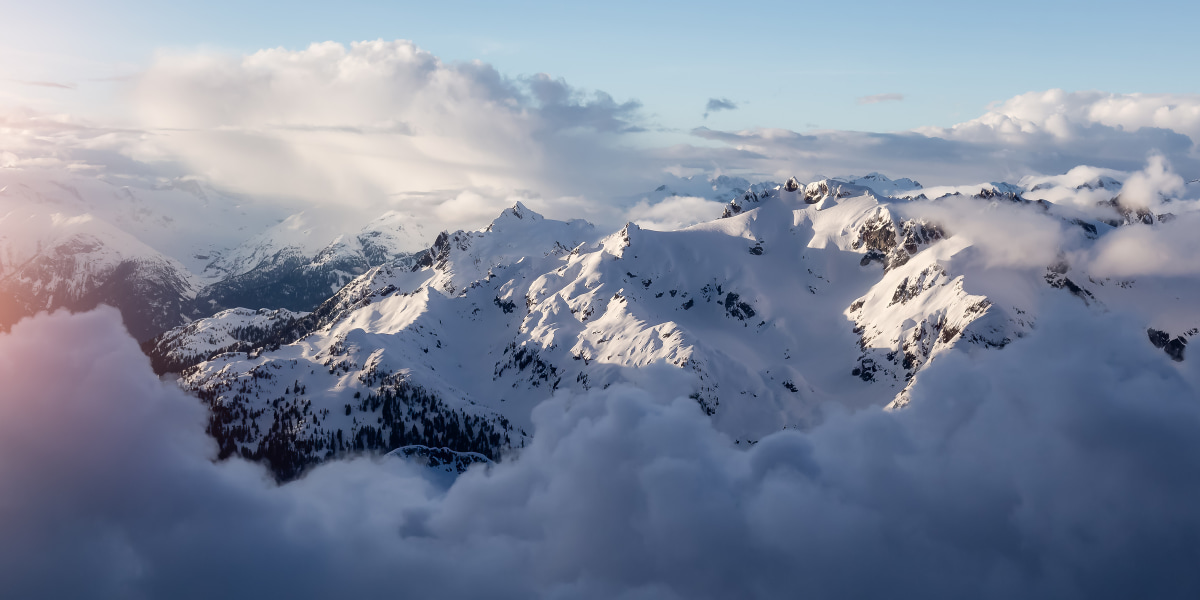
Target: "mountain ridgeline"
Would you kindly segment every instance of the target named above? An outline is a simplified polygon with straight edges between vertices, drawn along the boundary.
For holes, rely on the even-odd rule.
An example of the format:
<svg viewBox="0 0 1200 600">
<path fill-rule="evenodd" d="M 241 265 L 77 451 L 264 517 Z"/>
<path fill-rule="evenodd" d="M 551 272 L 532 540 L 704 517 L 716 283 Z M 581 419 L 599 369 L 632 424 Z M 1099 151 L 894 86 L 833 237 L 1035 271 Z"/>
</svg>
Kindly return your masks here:
<svg viewBox="0 0 1200 600">
<path fill-rule="evenodd" d="M 293 216 L 234 247 L 172 257 L 148 245 L 130 231 L 146 234 L 146 227 L 169 228 L 174 220 L 163 215 L 147 224 L 142 200 L 125 207 L 132 215 L 116 211 L 111 223 L 95 215 L 104 202 L 87 203 L 75 187 L 58 184 L 82 205 L 67 207 L 38 188 L 21 185 L 15 198 L 11 185 L 0 191 L 0 255 L 0 331 L 4 331 L 20 319 L 40 311 L 62 308 L 83 312 L 103 303 L 118 308 L 131 335 L 144 342 L 166 331 L 230 308 L 246 307 L 311 311 L 352 279 L 383 263 L 411 264 L 416 255 L 411 251 L 413 235 L 406 232 L 399 216 L 389 212 L 354 234 L 324 240 L 316 227 Z M 168 193 L 201 203 L 210 198 L 195 185 L 147 194 Z M 109 203 L 119 205 L 135 195 L 123 189 L 124 194 Z M 66 210 L 89 211 L 70 216 Z"/>
<path fill-rule="evenodd" d="M 293 289 L 330 290 L 315 306 L 281 305 L 261 310 L 230 308 L 168 331 L 143 344 L 157 371 L 179 373 L 179 383 L 211 407 L 209 430 L 224 457 L 236 455 L 266 462 L 281 481 L 294 478 L 321 461 L 360 453 L 415 452 L 476 459 L 439 461 L 462 466 L 500 459 L 529 440 L 533 407 L 554 393 L 580 393 L 627 382 L 678 378 L 678 389 L 738 444 L 750 444 L 774 430 L 811 426 L 829 402 L 853 409 L 907 406 L 924 369 L 944 353 L 1020 352 L 1021 339 L 1060 310 L 1101 311 L 1118 306 L 1141 319 L 1164 361 L 1186 360 L 1186 345 L 1200 327 L 1195 281 L 1172 282 L 1170 294 L 1161 282 L 1114 279 L 1091 273 L 1078 252 L 1062 252 L 1044 263 L 990 260 L 989 250 L 938 217 L 950 210 L 1012 211 L 1062 231 L 1063 246 L 1086 250 L 1123 226 L 1163 227 L 1170 216 L 1127 210 L 1119 200 L 1119 181 L 1058 182 L 1037 189 L 1006 184 L 926 189 L 915 182 L 872 176 L 746 187 L 734 194 L 721 218 L 677 231 L 651 231 L 631 223 L 607 236 L 586 222 L 548 220 L 518 202 L 481 231 L 443 232 L 426 252 L 355 265 L 363 271 L 342 284 L 326 278 Z M 1087 208 L 1026 197 L 1091 184 L 1104 201 Z M 1009 235 L 1001 220 L 993 237 Z M 354 274 L 341 266 L 326 273 Z M 306 278 L 303 267 L 288 277 Z"/>
</svg>

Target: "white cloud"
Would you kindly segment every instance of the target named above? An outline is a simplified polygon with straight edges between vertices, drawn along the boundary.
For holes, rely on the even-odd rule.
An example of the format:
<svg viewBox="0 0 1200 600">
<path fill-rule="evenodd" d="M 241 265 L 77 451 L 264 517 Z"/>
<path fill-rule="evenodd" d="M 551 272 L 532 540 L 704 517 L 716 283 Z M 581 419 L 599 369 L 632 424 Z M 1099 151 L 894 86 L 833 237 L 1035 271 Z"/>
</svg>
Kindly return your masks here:
<svg viewBox="0 0 1200 600">
<path fill-rule="evenodd" d="M 1195 142 L 1200 139 L 1200 95 L 1120 94 L 1051 90 L 1020 95 L 994 107 L 981 117 L 948 128 L 924 127 L 908 132 L 880 133 L 837 131 L 818 131 L 805 134 L 775 129 L 757 129 L 732 132 L 699 128 L 692 132 L 700 138 L 725 143 L 742 154 L 726 156 L 721 164 L 773 174 L 789 168 L 804 176 L 820 173 L 863 173 L 880 169 L 934 184 L 975 181 L 1016 180 L 1026 176 L 1063 173 L 1081 164 L 1129 172 L 1140 169 L 1149 155 L 1163 155 L 1185 174 L 1200 174 Z"/>
<path fill-rule="evenodd" d="M 1200 237 L 1196 234 L 1200 226 L 1200 214 L 1194 202 L 1189 202 L 1187 206 L 1178 206 L 1192 211 L 1167 222 L 1151 226 L 1139 224 L 1121 228 L 1104 236 L 1094 248 L 1090 271 L 1101 277 L 1175 276 L 1200 275 Z"/>
<path fill-rule="evenodd" d="M 730 132 L 696 129 L 696 136 L 727 145 L 650 148 L 621 142 L 623 135 L 641 129 L 637 101 L 617 102 L 603 92 L 583 93 L 548 75 L 512 79 L 481 62 L 446 64 L 407 41 L 322 44 L 296 51 L 272 49 L 241 57 L 208 54 L 164 55 L 139 79 L 137 98 L 144 125 L 155 132 L 134 156 L 176 158 L 221 185 L 256 194 L 274 194 L 373 210 L 388 207 L 421 214 L 425 207 L 402 200 L 416 192 L 452 199 L 467 190 L 496 204 L 514 195 L 544 199 L 544 209 L 570 196 L 613 207 L 593 215 L 615 217 L 630 209 L 628 198 L 655 187 L 666 169 L 735 172 L 766 178 L 883 170 L 933 183 L 1015 179 L 1028 175 L 1060 173 L 1081 164 L 1130 171 L 1140 168 L 1147 155 L 1160 152 L 1186 172 L 1200 169 L 1191 139 L 1200 129 L 1200 95 L 1124 95 L 1054 90 L 1013 97 L 979 118 L 948 128 L 923 128 L 912 132 L 878 133 L 826 131 L 807 135 L 770 129 Z M 477 212 L 458 219 L 439 209 L 435 227 L 482 226 Z M 869 103 L 900 100 L 900 94 L 882 94 L 859 99 Z M 734 106 L 725 99 L 711 99 L 708 112 Z"/>
<path fill-rule="evenodd" d="M 463 190 L 498 197 L 529 188 L 550 197 L 613 182 L 605 173 L 628 159 L 613 146 L 615 136 L 638 130 L 638 103 L 619 103 L 603 92 L 583 93 L 546 74 L 512 80 L 481 62 L 447 64 L 407 41 L 375 41 L 350 44 L 320 43 L 298 51 L 271 49 L 240 57 L 209 54 L 161 55 L 139 80 L 135 97 L 143 125 L 153 132 L 136 156 L 176 156 L 196 172 L 235 190 L 262 195 L 278 195 L 357 208 L 395 205 L 399 194 L 446 192 L 453 197 Z M 451 220 L 446 225 L 464 225 L 465 219 Z"/>
<path fill-rule="evenodd" d="M 923 372 L 911 410 L 834 415 L 810 432 L 783 431 L 746 450 L 732 445 L 688 398 L 655 397 L 628 387 L 551 400 L 535 410 L 536 435 L 524 452 L 489 469 L 469 471 L 446 490 L 400 460 L 332 462 L 278 488 L 259 467 L 236 460 L 214 464 L 199 405 L 154 376 L 113 310 L 36 317 L 0 336 L 0 478 L 0 590 L 6 597 L 317 597 L 392 594 L 426 597 L 572 598 L 687 598 L 841 596 L 1089 598 L 1126 597 L 1130 589 L 1158 598 L 1193 597 L 1200 589 L 1197 575 L 1200 485 L 1200 407 L 1195 402 L 1200 373 L 1194 360 L 1177 367 L 1145 340 L 1144 328 L 1117 315 L 1079 311 L 1075 305 L 1046 306 L 1038 331 L 1002 352 L 946 355 Z"/>
<path fill-rule="evenodd" d="M 1006 201 L 995 202 L 975 199 L 969 196 L 949 196 L 939 200 L 900 205 L 900 209 L 907 216 L 923 218 L 942 226 L 949 235 L 962 238 L 964 243 L 972 246 L 983 266 L 1042 269 L 1055 262 L 1066 239 L 1061 221 L 1044 213 L 1040 208 Z"/>
<path fill-rule="evenodd" d="M 1158 209 L 1163 201 L 1183 194 L 1186 190 L 1183 178 L 1173 172 L 1170 164 L 1160 155 L 1152 155 L 1146 168 L 1131 175 L 1124 181 L 1119 200 L 1121 205 L 1133 209 Z"/>
<path fill-rule="evenodd" d="M 639 196 L 658 186 L 667 174 L 732 173 L 756 180 L 883 171 L 930 185 L 1006 180 L 1065 172 L 1082 164 L 1121 173 L 1141 170 L 1148 156 L 1161 155 L 1185 178 L 1200 177 L 1200 163 L 1193 140 L 1200 134 L 1200 96 L 1048 91 L 1027 93 L 994 106 L 983 116 L 951 127 L 888 133 L 819 131 L 803 134 L 778 128 L 723 132 L 702 127 L 691 132 L 702 142 L 657 148 L 632 133 L 647 125 L 635 100 L 618 101 L 603 92 L 583 92 L 552 76 L 509 77 L 483 62 L 447 63 L 406 41 L 376 41 L 351 44 L 321 43 L 301 50 L 271 49 L 242 56 L 205 52 L 162 55 L 130 85 L 140 129 L 123 129 L 66 116 L 12 111 L 0 118 L 1 163 L 5 169 L 44 169 L 156 180 L 193 176 L 259 203 L 282 201 L 293 211 L 332 206 L 350 231 L 388 209 L 415 215 L 428 231 L 480 227 L 516 198 L 553 218 L 585 217 L 611 228 L 632 217 L 663 225 L 692 222 L 692 205 L 637 206 Z M 1105 193 L 1078 194 L 1082 206 Z"/>
<path fill-rule="evenodd" d="M 671 196 L 653 204 L 644 198 L 626 212 L 627 219 L 645 228 L 664 231 L 679 229 L 703 222 L 710 221 L 720 216 L 726 204 L 698 197 L 682 196 Z"/>
<path fill-rule="evenodd" d="M 977 134 L 989 129 L 1001 136 L 1022 133 L 1046 133 L 1059 139 L 1078 135 L 1079 129 L 1097 125 L 1132 133 L 1142 128 L 1155 128 L 1173 131 L 1189 137 L 1194 141 L 1200 139 L 1200 94 L 1120 94 L 1095 91 L 1067 92 L 1058 88 L 1041 92 L 1031 92 L 1014 97 L 996 105 L 984 116 L 953 127 L 951 131 L 961 135 Z"/>
</svg>

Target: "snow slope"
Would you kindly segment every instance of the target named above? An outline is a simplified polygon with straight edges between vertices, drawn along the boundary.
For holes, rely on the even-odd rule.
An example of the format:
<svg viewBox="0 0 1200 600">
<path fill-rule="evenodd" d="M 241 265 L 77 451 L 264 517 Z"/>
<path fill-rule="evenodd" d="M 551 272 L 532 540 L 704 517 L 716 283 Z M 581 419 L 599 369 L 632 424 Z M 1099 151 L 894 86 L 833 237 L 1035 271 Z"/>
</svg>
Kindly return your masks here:
<svg viewBox="0 0 1200 600">
<path fill-rule="evenodd" d="M 6 329 L 22 317 L 41 311 L 63 307 L 75 310 L 88 310 L 101 303 L 118 306 L 131 333 L 142 341 L 188 320 L 192 299 L 200 285 L 181 263 L 165 256 L 125 232 L 90 214 L 74 215 L 47 211 L 45 207 L 0 196 L 0 327 Z"/>
<path fill-rule="evenodd" d="M 316 209 L 289 215 L 280 207 L 226 195 L 192 178 L 166 180 L 70 173 L 59 170 L 9 170 L 0 173 L 0 328 L 39 310 L 62 308 L 82 310 L 103 302 L 120 308 L 134 336 L 142 341 L 194 319 L 241 306 L 311 310 L 355 277 L 382 263 L 409 260 L 432 239 L 407 215 L 389 211 L 361 227 L 346 228 L 346 218 L 334 208 Z"/>
<path fill-rule="evenodd" d="M 248 351 L 223 354 L 184 370 L 180 382 L 210 403 L 223 420 L 213 428 L 225 452 L 265 459 L 286 479 L 315 462 L 350 452 L 383 451 L 414 443 L 495 457 L 525 441 L 533 407 L 559 389 L 586 389 L 645 379 L 648 365 L 667 365 L 691 386 L 693 399 L 736 441 L 749 443 L 778 428 L 806 426 L 821 418 L 822 407 L 904 406 L 923 369 L 945 352 L 995 352 L 1012 347 L 1045 317 L 1044 307 L 1069 297 L 1076 310 L 1119 310 L 1145 323 L 1149 342 L 1164 348 L 1164 360 L 1185 356 L 1187 342 L 1200 327 L 1200 289 L 1194 276 L 1126 281 L 1089 272 L 1093 250 L 1118 228 L 1170 228 L 1169 218 L 1154 218 L 1152 225 L 1122 219 L 1119 205 L 1027 200 L 1024 187 L 1005 184 L 961 186 L 933 198 L 905 191 L 902 198 L 886 197 L 864 183 L 895 189 L 910 187 L 877 177 L 786 184 L 733 197 L 724 218 L 675 231 L 650 231 L 631 224 L 605 237 L 583 222 L 550 221 L 517 203 L 482 231 L 445 233 L 411 264 L 377 266 L 348 284 L 311 313 Z M 203 342 L 184 334 L 162 339 L 159 352 L 202 355 Z M 1023 231 L 1032 225 L 1048 230 L 1057 245 L 1040 254 L 1024 248 Z M 954 217 L 981 214 L 970 223 Z M 1047 193 L 1070 183 L 1039 188 Z"/>
</svg>

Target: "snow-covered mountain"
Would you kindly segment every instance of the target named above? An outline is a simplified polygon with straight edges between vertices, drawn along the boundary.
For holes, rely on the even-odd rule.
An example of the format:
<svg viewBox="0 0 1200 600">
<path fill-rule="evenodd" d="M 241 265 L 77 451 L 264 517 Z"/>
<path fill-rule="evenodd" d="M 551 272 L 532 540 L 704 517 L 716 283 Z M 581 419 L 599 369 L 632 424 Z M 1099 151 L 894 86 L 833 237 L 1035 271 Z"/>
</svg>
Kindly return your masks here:
<svg viewBox="0 0 1200 600">
<path fill-rule="evenodd" d="M 282 216 L 279 208 L 251 203 L 190 179 L 167 181 L 118 180 L 32 171 L 0 174 L 0 329 L 34 312 L 59 308 L 83 310 L 104 302 L 120 309 L 131 332 L 140 340 L 228 308 L 244 307 L 310 311 L 353 278 L 380 264 L 409 260 L 431 240 L 407 215 L 389 211 L 358 229 L 346 229 L 338 215 L 314 210 Z"/>
<path fill-rule="evenodd" d="M 695 197 L 721 202 L 728 202 L 747 193 L 760 193 L 777 187 L 779 183 L 769 182 L 752 183 L 745 178 L 723 175 L 719 175 L 710 179 L 703 176 L 679 177 L 671 179 L 643 197 L 655 203 L 667 198 L 678 196 Z"/>
<path fill-rule="evenodd" d="M 216 254 L 200 275 L 211 282 L 196 297 L 198 312 L 209 314 L 217 310 L 246 306 L 280 308 L 301 311 L 311 310 L 350 281 L 371 267 L 393 262 L 410 260 L 428 242 L 420 227 L 400 213 L 388 212 L 351 234 L 342 233 L 322 214 L 310 211 L 294 214 L 229 251 Z"/>
<path fill-rule="evenodd" d="M 814 423 L 823 405 L 904 407 L 924 367 L 946 352 L 1006 352 L 1065 301 L 1074 310 L 1103 311 L 1115 306 L 1147 327 L 1148 342 L 1164 349 L 1163 360 L 1183 359 L 1188 340 L 1200 330 L 1200 282 L 1189 276 L 1133 281 L 1091 273 L 1089 254 L 1119 227 L 1162 227 L 1169 217 L 1155 214 L 1150 224 L 1124 218 L 1119 198 L 1084 207 L 1023 196 L 1045 182 L 965 186 L 936 192 L 874 174 L 868 177 L 785 183 L 768 189 L 743 189 L 731 199 L 723 218 L 676 231 L 649 231 L 632 224 L 606 236 L 582 221 L 554 222 L 517 203 L 482 230 L 444 233 L 417 260 L 373 266 L 308 314 L 226 313 L 163 336 L 148 347 L 157 364 L 185 365 L 179 382 L 213 407 L 210 429 L 226 456 L 235 453 L 268 461 L 281 479 L 295 476 L 307 466 L 342 454 L 418 445 L 496 457 L 526 441 L 532 408 L 557 390 L 604 387 L 668 369 L 687 381 L 693 398 L 721 429 L 741 443 L 751 443 L 772 431 Z M 1022 229 L 1032 226 L 1052 229 L 1059 245 L 1044 255 L 1023 248 Z M 985 215 L 967 224 L 953 216 L 973 212 Z M 235 326 L 253 335 L 213 335 Z M 1054 193 L 1067 183 L 1052 183 L 1038 194 Z"/>
<path fill-rule="evenodd" d="M 40 311 L 63 307 L 73 310 L 88 310 L 100 304 L 109 304 L 120 308 L 128 330 L 138 339 L 146 339 L 186 321 L 199 284 L 194 276 L 179 262 L 161 254 L 127 233 L 92 215 L 70 215 L 22 202 L 6 202 L 0 210 L 0 329 L 5 330 L 22 317 Z"/>
</svg>

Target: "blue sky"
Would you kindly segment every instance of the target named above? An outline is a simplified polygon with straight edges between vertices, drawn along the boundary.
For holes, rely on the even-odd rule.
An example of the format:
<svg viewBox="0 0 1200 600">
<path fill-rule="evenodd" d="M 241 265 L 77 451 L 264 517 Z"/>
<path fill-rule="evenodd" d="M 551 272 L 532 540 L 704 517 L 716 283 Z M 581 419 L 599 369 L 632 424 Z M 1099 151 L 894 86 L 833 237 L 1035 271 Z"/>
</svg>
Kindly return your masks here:
<svg viewBox="0 0 1200 600">
<path fill-rule="evenodd" d="M 150 2 L 144 0 L 20 2 L 2 0 L 6 29 L 0 48 L 0 103 L 32 103 L 80 112 L 118 109 L 121 101 L 111 93 L 120 83 L 106 80 L 139 73 L 158 52 L 187 52 L 202 48 L 244 53 L 275 46 L 297 49 L 324 40 L 409 39 L 447 61 L 482 59 L 509 76 L 549 73 L 581 88 L 604 90 L 620 101 L 638 99 L 652 123 L 669 130 L 688 130 L 701 124 L 727 130 L 753 127 L 895 131 L 926 125 L 946 126 L 979 116 L 989 104 L 1029 91 L 1047 89 L 1200 93 L 1195 64 L 1200 63 L 1200 50 L 1192 43 L 1200 8 L 1182 2 L 1011 2 L 990 4 L 951 2 L 869 2 L 847 3 L 755 2 L 737 6 L 715 2 L 666 3 L 458 2 Z M 727 98 L 740 108 L 702 116 L 708 98 Z M 904 100 L 862 104 L 857 99 L 884 94 L 901 94 Z M 73 90 L 17 83 L 32 81 L 72 84 Z"/>
</svg>

